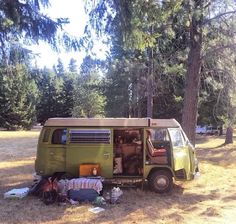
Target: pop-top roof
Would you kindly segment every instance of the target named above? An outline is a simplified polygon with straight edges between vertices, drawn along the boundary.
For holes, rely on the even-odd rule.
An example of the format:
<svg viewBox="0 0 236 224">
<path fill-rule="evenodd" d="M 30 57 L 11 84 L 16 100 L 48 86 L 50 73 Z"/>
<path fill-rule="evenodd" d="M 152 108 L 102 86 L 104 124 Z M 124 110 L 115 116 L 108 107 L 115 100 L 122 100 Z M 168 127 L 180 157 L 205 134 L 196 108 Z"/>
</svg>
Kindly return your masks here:
<svg viewBox="0 0 236 224">
<path fill-rule="evenodd" d="M 57 127 L 94 127 L 98 126 L 103 127 L 178 127 L 181 125 L 174 119 L 161 119 L 139 118 L 50 118 L 45 122 L 44 126 Z"/>
</svg>

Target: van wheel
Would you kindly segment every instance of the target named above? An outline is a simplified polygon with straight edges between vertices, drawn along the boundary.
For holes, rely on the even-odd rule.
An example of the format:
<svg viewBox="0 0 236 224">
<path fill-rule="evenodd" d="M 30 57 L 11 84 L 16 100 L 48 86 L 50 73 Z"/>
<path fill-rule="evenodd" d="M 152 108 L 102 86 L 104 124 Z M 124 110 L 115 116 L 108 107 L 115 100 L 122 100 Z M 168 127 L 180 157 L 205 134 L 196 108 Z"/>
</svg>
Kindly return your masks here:
<svg viewBox="0 0 236 224">
<path fill-rule="evenodd" d="M 171 191 L 173 187 L 173 182 L 172 175 L 169 171 L 163 170 L 157 170 L 152 173 L 148 181 L 148 183 L 151 189 L 152 190 L 157 193 L 165 193 Z"/>
</svg>

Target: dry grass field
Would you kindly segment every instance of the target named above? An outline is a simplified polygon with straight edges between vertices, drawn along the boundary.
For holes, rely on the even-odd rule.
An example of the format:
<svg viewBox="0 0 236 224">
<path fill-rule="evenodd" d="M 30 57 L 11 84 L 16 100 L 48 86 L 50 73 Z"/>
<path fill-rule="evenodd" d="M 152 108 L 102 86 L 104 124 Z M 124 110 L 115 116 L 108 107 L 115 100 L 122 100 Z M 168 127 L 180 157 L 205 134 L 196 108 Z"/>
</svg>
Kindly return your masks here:
<svg viewBox="0 0 236 224">
<path fill-rule="evenodd" d="M 10 189 L 14 188 L 30 186 L 32 182 L 32 176 L 37 143 L 38 131 L 20 132 L 10 132 L 0 131 L 0 223 L 12 224 L 15 223 L 53 223 L 57 224 L 72 223 L 131 223 L 190 223 L 199 224 L 212 223 L 216 224 L 221 223 L 231 224 L 236 223 L 236 145 L 222 146 L 224 139 L 216 137 L 198 137 L 197 152 L 200 163 L 201 177 L 191 182 L 180 183 L 176 183 L 172 193 L 164 195 L 159 195 L 146 190 L 142 191 L 139 189 L 125 189 L 120 204 L 116 205 L 108 206 L 105 211 L 95 215 L 87 210 L 92 206 L 90 204 L 61 206 L 55 205 L 46 206 L 38 199 L 34 197 L 28 197 L 21 199 L 3 199 L 3 194 Z"/>
</svg>

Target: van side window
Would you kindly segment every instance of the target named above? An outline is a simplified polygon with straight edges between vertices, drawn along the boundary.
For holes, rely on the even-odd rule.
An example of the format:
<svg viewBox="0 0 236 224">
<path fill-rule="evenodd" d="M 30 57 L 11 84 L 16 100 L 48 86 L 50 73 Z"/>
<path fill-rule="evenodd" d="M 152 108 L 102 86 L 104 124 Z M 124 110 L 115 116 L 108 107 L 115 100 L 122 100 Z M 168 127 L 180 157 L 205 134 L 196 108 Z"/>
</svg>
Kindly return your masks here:
<svg viewBox="0 0 236 224">
<path fill-rule="evenodd" d="M 174 147 L 180 147 L 184 146 L 184 138 L 180 129 L 176 128 L 170 128 L 169 131 L 173 146 Z"/>
<path fill-rule="evenodd" d="M 41 141 L 45 142 L 48 142 L 51 130 L 52 129 L 47 129 L 45 130 L 44 131 L 43 136 L 43 140 Z"/>
<path fill-rule="evenodd" d="M 111 140 L 111 131 L 108 129 L 83 129 L 79 130 L 70 130 L 70 143 L 85 144 L 110 144 Z"/>
<path fill-rule="evenodd" d="M 67 130 L 65 129 L 58 129 L 54 130 L 54 131 L 52 135 L 52 139 L 51 143 L 54 144 L 66 144 L 66 138 Z"/>
</svg>

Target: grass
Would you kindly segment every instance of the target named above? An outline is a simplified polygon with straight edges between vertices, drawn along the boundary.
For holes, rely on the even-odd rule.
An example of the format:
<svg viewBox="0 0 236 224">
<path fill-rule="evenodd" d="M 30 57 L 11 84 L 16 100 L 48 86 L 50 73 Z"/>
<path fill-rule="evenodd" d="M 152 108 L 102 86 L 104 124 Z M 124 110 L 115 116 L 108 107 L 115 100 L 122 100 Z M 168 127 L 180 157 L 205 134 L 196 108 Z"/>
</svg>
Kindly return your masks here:
<svg viewBox="0 0 236 224">
<path fill-rule="evenodd" d="M 123 189 L 124 193 L 120 204 L 107 207 L 105 211 L 96 215 L 88 212 L 91 204 L 58 206 L 57 205 L 45 206 L 39 199 L 32 197 L 28 197 L 21 199 L 3 199 L 3 194 L 10 189 L 14 188 L 30 186 L 32 182 L 34 169 L 34 162 L 36 151 L 37 140 L 39 133 L 38 131 L 18 132 L 12 132 L 0 131 L 0 223 L 4 223 L 9 224 L 18 223 L 51 223 L 56 224 L 73 223 L 83 223 L 87 224 L 94 223 L 190 223 L 198 224 L 207 223 L 221 224 L 226 223 L 235 223 L 236 203 L 236 145 L 223 146 L 224 138 L 214 137 L 199 137 L 197 140 L 197 153 L 200 163 L 201 177 L 191 182 L 177 182 L 174 186 L 173 191 L 169 194 L 161 195 L 153 193 L 146 189 L 142 191 L 139 189 Z"/>
</svg>

